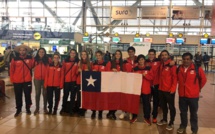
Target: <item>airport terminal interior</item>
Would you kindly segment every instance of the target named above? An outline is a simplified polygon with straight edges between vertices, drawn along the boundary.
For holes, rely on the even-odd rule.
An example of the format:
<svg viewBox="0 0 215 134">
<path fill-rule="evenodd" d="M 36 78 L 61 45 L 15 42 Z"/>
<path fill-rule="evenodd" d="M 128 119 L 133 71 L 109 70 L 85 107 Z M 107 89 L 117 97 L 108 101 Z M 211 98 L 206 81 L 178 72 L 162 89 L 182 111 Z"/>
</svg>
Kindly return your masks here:
<svg viewBox="0 0 215 134">
<path fill-rule="evenodd" d="M 138 105 L 140 105 L 138 117 L 136 123 L 129 123 L 129 115 L 121 120 L 118 116 L 123 112 L 119 109 L 116 113 L 117 120 L 106 119 L 106 115 L 108 111 L 103 111 L 103 120 L 95 119 L 91 119 L 92 110 L 87 110 L 84 117 L 81 117 L 76 114 L 72 116 L 59 114 L 62 102 L 63 91 L 61 91 L 61 98 L 57 113 L 57 115 L 46 115 L 41 109 L 39 114 L 34 115 L 35 105 L 35 88 L 33 83 L 31 96 L 32 98 L 31 115 L 27 114 L 23 107 L 21 116 L 14 117 L 16 110 L 15 102 L 14 87 L 8 75 L 8 66 L 4 62 L 4 53 L 8 47 L 14 48 L 23 44 L 29 46 L 34 52 L 41 47 L 45 48 L 48 56 L 52 56 L 56 50 L 61 54 L 61 62 L 67 56 L 70 49 L 76 49 L 79 53 L 84 50 L 92 54 L 90 59 L 93 59 L 95 52 L 99 50 L 105 53 L 108 51 L 112 54 L 117 50 L 121 50 L 123 58 L 128 57 L 127 51 L 128 47 L 133 46 L 136 48 L 136 55 L 143 54 L 147 57 L 148 51 L 151 47 L 156 50 L 158 56 L 162 50 L 168 50 L 178 66 L 182 63 L 182 53 L 189 52 L 194 55 L 198 52 L 203 55 L 205 51 L 210 58 L 208 71 L 205 71 L 207 82 L 201 91 L 199 100 L 198 119 L 199 130 L 197 134 L 215 134 L 215 34 L 215 0 L 0 0 L 0 79 L 5 82 L 5 96 L 0 94 L 0 134 L 176 134 L 180 124 L 179 97 L 176 89 L 175 99 L 176 115 L 174 125 L 174 129 L 170 131 L 166 130 L 166 125 L 160 127 L 155 123 L 148 125 L 144 122 L 142 102 Z M 159 107 L 157 120 L 162 120 L 162 111 Z M 191 134 L 190 122 L 188 124 L 186 134 Z M 40 105 L 43 106 L 41 95 Z M 204 67 L 202 63 L 203 71 Z"/>
</svg>

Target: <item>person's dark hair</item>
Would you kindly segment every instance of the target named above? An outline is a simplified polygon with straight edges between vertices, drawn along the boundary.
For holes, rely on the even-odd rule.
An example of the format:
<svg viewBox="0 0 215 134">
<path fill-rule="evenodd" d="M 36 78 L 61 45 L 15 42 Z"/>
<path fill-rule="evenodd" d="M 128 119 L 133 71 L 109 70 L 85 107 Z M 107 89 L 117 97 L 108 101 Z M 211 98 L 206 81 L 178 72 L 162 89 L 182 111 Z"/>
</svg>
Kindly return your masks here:
<svg viewBox="0 0 215 134">
<path fill-rule="evenodd" d="M 182 59 L 183 59 L 188 56 L 189 56 L 192 61 L 193 59 L 193 55 L 191 53 L 187 52 L 182 55 Z"/>
<path fill-rule="evenodd" d="M 85 52 L 87 56 L 86 63 L 89 71 L 90 69 L 91 71 L 91 68 L 89 56 L 87 52 L 88 51 L 82 51 L 81 53 Z M 81 69 L 84 62 L 82 58 L 81 58 L 80 63 L 80 67 Z"/>
<path fill-rule="evenodd" d="M 132 46 L 128 48 L 127 51 L 128 52 L 131 50 L 135 52 L 136 52 L 136 49 Z"/>
<path fill-rule="evenodd" d="M 123 71 L 123 65 L 122 52 L 120 50 L 116 50 L 116 52 L 114 54 L 113 60 L 111 62 L 111 69 L 116 68 L 116 57 L 115 57 L 117 52 L 119 52 L 121 57 L 120 58 L 119 60 L 120 70 Z"/>
<path fill-rule="evenodd" d="M 65 60 L 68 61 L 70 60 L 70 55 L 71 51 L 74 51 L 76 54 L 75 58 L 75 62 L 78 62 L 79 61 L 78 54 L 76 50 L 77 49 L 70 49 L 70 50 Z"/>
<path fill-rule="evenodd" d="M 103 56 L 103 52 L 99 50 L 97 52 L 96 50 L 96 55 L 98 53 Z"/>
<path fill-rule="evenodd" d="M 148 52 L 148 53 L 153 52 L 155 54 L 156 54 L 156 50 L 154 49 L 150 49 Z"/>
<path fill-rule="evenodd" d="M 38 50 L 36 55 L 35 58 L 34 58 L 38 65 L 41 61 L 44 65 L 48 65 L 49 64 L 49 60 L 45 49 L 43 48 L 39 48 L 39 50 Z M 45 54 L 44 55 L 41 60 L 41 57 L 40 59 L 39 52 L 40 50 L 43 50 Z"/>
<path fill-rule="evenodd" d="M 208 53 L 204 52 L 205 55 Z"/>
<path fill-rule="evenodd" d="M 161 51 L 160 55 L 164 52 L 165 52 L 169 55 L 171 54 L 166 50 L 162 50 L 164 51 Z"/>
<path fill-rule="evenodd" d="M 141 54 L 139 56 L 138 54 L 137 61 L 139 61 L 142 57 L 145 61 L 145 56 Z"/>
</svg>

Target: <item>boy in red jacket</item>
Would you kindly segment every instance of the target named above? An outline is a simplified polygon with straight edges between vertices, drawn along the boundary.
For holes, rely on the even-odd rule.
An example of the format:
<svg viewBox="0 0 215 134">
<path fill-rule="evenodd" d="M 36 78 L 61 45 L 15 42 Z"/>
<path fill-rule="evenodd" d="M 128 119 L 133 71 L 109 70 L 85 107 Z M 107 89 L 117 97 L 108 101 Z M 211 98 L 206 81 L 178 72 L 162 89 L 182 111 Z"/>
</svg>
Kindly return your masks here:
<svg viewBox="0 0 215 134">
<path fill-rule="evenodd" d="M 60 99 L 60 91 L 63 87 L 64 77 L 64 71 L 62 65 L 59 63 L 60 55 L 56 53 L 53 56 L 53 63 L 51 63 L 47 69 L 47 72 L 45 78 L 44 86 L 47 90 L 47 98 L 49 106 L 48 105 L 49 110 L 48 114 L 51 114 L 56 115 L 57 113 L 58 106 Z M 53 97 L 55 96 L 55 101 L 54 110 L 52 114 L 53 102 Z M 54 96 L 53 95 L 54 93 Z"/>
<path fill-rule="evenodd" d="M 153 117 L 153 121 L 151 122 L 156 123 L 157 123 L 157 118 L 156 120 L 158 112 L 159 98 L 159 94 L 158 90 L 159 84 L 158 71 L 161 63 L 160 59 L 156 58 L 156 50 L 152 49 L 151 48 L 148 52 L 148 59 L 146 61 L 147 66 L 149 66 L 153 72 L 154 76 L 152 83 L 151 90 L 151 97 L 153 97 L 153 108 L 152 113 Z"/>
<path fill-rule="evenodd" d="M 177 78 L 176 69 L 176 65 L 172 66 L 170 64 L 171 61 L 169 53 L 167 50 L 163 50 L 160 55 L 161 55 L 161 64 L 159 68 L 159 98 L 163 112 L 163 118 L 159 123 L 158 121 L 157 125 L 162 125 L 167 124 L 167 120 L 168 108 L 169 106 L 170 114 L 170 119 L 169 123 L 166 128 L 168 130 L 172 130 L 174 126 L 174 121 L 176 113 L 175 104 L 175 93 L 177 85 Z"/>
<path fill-rule="evenodd" d="M 188 106 L 190 110 L 190 122 L 191 126 L 192 134 L 197 134 L 198 130 L 198 119 L 197 114 L 198 108 L 199 94 L 201 90 L 205 84 L 207 80 L 206 81 L 206 77 L 202 68 L 197 66 L 198 65 L 194 65 L 192 61 L 193 59 L 193 55 L 190 53 L 184 53 L 182 56 L 182 61 L 183 59 L 182 65 L 179 66 L 177 70 L 177 74 L 179 86 L 178 85 L 179 101 L 179 105 L 181 120 L 180 128 L 176 131 L 179 133 L 184 133 L 186 130 L 187 125 L 188 121 L 187 116 Z"/>
<path fill-rule="evenodd" d="M 132 46 L 128 48 L 127 51 L 129 56 L 125 61 L 124 59 L 123 66 L 123 71 L 126 72 L 133 72 L 133 68 L 137 66 L 137 57 L 135 55 L 136 49 Z M 130 121 L 130 123 L 132 123 L 136 122 L 137 118 L 137 116 L 135 113 L 134 116 L 133 114 L 131 118 L 130 116 L 132 115 L 129 115 Z M 125 112 L 122 112 L 119 117 L 120 119 L 124 119 L 125 116 Z"/>
<path fill-rule="evenodd" d="M 145 56 L 143 55 L 139 55 L 137 58 L 138 63 L 138 67 L 137 65 L 134 69 L 133 68 L 134 72 L 139 73 L 143 75 L 142 82 L 141 96 L 143 104 L 144 118 L 144 122 L 148 124 L 149 125 L 151 125 L 150 115 L 151 111 L 151 103 L 150 105 L 151 97 L 151 86 L 153 78 L 153 73 L 149 66 L 146 66 L 145 63 Z"/>
<path fill-rule="evenodd" d="M 28 46 L 22 45 L 18 46 L 15 49 L 16 52 L 19 52 L 19 56 L 14 57 L 11 62 L 10 69 L 10 79 L 13 84 L 14 84 L 14 88 L 16 104 L 16 108 L 17 110 L 14 116 L 16 117 L 20 115 L 22 108 L 22 101 L 23 91 L 25 96 L 26 110 L 27 114 L 31 114 L 30 107 L 32 103 L 31 97 L 32 87 L 32 75 L 33 61 L 32 57 L 27 55 L 27 52 L 30 52 L 31 50 Z"/>
</svg>

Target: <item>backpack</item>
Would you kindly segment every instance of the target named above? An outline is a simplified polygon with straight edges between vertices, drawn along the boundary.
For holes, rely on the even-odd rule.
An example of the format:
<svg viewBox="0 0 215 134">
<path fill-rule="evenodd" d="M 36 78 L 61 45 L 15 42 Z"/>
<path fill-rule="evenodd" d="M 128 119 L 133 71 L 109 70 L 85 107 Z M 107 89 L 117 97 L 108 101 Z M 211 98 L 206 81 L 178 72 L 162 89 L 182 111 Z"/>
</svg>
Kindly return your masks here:
<svg viewBox="0 0 215 134">
<path fill-rule="evenodd" d="M 199 70 L 199 66 L 195 64 L 194 63 L 196 76 L 196 77 L 194 82 L 195 84 L 197 79 L 200 84 Z M 177 68 L 176 73 L 177 74 L 178 74 L 181 66 L 180 64 Z"/>
</svg>

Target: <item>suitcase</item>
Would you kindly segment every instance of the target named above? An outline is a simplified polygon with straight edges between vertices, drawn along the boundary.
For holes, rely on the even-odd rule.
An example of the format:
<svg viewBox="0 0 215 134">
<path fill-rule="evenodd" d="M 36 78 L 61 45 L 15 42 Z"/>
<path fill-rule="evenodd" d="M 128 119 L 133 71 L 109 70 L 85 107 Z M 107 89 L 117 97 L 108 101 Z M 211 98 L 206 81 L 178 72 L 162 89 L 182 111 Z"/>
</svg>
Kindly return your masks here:
<svg viewBox="0 0 215 134">
<path fill-rule="evenodd" d="M 0 99 L 3 98 L 4 100 L 5 96 L 7 98 L 9 98 L 5 93 L 5 81 L 4 80 L 0 80 Z"/>
<path fill-rule="evenodd" d="M 5 84 L 4 80 L 0 80 L 0 96 L 1 98 L 5 97 Z"/>
</svg>

